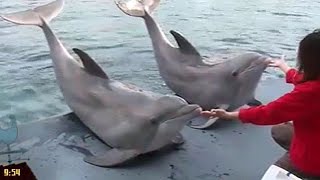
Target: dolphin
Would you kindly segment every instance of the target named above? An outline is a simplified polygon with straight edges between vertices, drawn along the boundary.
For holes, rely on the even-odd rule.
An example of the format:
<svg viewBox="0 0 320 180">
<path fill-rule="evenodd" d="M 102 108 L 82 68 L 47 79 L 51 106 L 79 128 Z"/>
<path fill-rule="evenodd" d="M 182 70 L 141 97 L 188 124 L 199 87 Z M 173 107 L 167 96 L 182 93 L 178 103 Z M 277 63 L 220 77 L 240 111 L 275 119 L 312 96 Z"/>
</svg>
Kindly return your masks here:
<svg viewBox="0 0 320 180">
<path fill-rule="evenodd" d="M 200 115 L 201 108 L 197 105 L 190 105 L 185 100 L 180 97 L 171 95 L 163 95 L 143 90 L 133 85 L 122 83 L 111 79 L 93 59 L 88 54 L 81 50 L 74 48 L 73 51 L 81 58 L 78 60 L 72 57 L 48 25 L 48 23 L 62 11 L 64 4 L 64 0 L 57 0 L 50 3 L 43 5 L 31 10 L 24 11 L 8 14 L 1 16 L 4 20 L 17 24 L 38 26 L 42 29 L 48 43 L 49 48 L 54 70 L 58 85 L 68 105 L 87 127 L 91 130 L 104 142 L 114 148 L 103 154 L 85 157 L 84 161 L 94 165 L 106 167 L 111 167 L 119 165 L 141 154 L 157 150 L 167 145 L 183 142 L 180 132 L 190 119 Z"/>
<path fill-rule="evenodd" d="M 208 110 L 215 108 L 221 108 L 232 111 L 244 105 L 256 106 L 261 105 L 260 101 L 256 100 L 255 95 L 255 90 L 261 78 L 262 74 L 268 65 L 268 57 L 260 54 L 251 52 L 242 54 L 226 60 L 220 60 L 210 64 L 205 61 L 206 57 L 200 55 L 196 48 L 180 33 L 172 30 L 170 32 L 176 40 L 178 48 L 171 44 L 159 26 L 151 15 L 151 13 L 159 4 L 161 0 L 131 0 L 125 2 L 120 0 L 115 2 L 118 8 L 126 14 L 131 16 L 143 18 L 148 32 L 151 39 L 155 57 L 158 67 L 160 75 L 168 87 L 177 95 L 183 98 L 188 102 L 200 105 L 203 109 Z M 190 127 L 198 129 L 204 129 L 209 127 L 217 121 L 217 117 L 208 120 L 205 124 L 199 125 L 190 125 Z"/>
</svg>

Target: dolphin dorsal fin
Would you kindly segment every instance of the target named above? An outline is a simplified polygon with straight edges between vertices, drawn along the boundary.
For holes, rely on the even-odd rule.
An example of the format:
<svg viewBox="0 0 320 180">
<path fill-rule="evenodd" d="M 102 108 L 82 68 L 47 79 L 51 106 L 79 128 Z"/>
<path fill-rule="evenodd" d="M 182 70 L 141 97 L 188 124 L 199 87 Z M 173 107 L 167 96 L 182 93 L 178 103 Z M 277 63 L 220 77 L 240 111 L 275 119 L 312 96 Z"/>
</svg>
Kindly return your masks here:
<svg viewBox="0 0 320 180">
<path fill-rule="evenodd" d="M 177 42 L 178 45 L 182 53 L 186 54 L 195 55 L 200 57 L 200 54 L 192 44 L 185 38 L 179 33 L 175 31 L 171 30 L 170 32 L 174 37 Z"/>
<path fill-rule="evenodd" d="M 102 69 L 88 54 L 81 50 L 76 48 L 71 49 L 79 56 L 81 60 L 85 70 L 92 75 L 105 79 L 109 79 L 107 75 Z"/>
</svg>

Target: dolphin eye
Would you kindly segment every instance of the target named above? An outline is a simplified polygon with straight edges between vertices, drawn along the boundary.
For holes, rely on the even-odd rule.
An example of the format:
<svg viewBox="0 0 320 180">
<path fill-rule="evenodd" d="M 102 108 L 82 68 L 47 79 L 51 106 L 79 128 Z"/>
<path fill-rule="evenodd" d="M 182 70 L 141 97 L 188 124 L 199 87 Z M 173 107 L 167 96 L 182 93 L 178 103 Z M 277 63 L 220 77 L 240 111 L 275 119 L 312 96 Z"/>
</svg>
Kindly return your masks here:
<svg viewBox="0 0 320 180">
<path fill-rule="evenodd" d="M 238 72 L 237 71 L 233 71 L 235 72 L 232 72 L 232 76 L 234 77 L 238 76 Z"/>
</svg>

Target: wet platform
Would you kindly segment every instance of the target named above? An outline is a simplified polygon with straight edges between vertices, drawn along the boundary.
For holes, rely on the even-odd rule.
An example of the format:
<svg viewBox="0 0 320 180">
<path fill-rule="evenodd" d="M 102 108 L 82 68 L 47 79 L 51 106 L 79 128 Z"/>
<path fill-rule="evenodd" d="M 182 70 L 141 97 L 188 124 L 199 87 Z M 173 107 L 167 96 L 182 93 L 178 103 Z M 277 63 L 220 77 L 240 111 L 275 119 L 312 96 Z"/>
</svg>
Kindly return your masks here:
<svg viewBox="0 0 320 180">
<path fill-rule="evenodd" d="M 167 148 L 161 151 L 141 156 L 128 163 L 124 166 L 115 168 L 104 168 L 91 165 L 84 162 L 83 157 L 89 154 L 99 154 L 109 149 L 109 147 L 99 141 L 96 137 L 92 136 L 90 131 L 80 123 L 76 116 L 71 113 L 57 116 L 19 126 L 19 132 L 17 141 L 11 145 L 12 150 L 25 150 L 25 153 L 19 153 L 11 155 L 13 159 L 20 158 L 30 160 L 25 160 L 37 178 L 41 180 L 104 180 L 108 179 L 117 180 L 167 180 L 223 180 L 260 180 L 268 168 L 284 151 L 277 145 L 273 141 L 270 135 L 270 126 L 255 126 L 247 124 L 242 124 L 236 121 L 228 122 L 224 121 L 217 124 L 211 129 L 203 131 L 185 127 L 182 133 L 187 141 L 181 147 Z M 257 92 L 257 99 L 261 100 L 263 103 L 267 103 L 276 98 L 291 90 L 292 86 L 285 84 L 283 79 L 269 79 L 260 83 Z M 7 155 L 0 155 L 0 162 L 5 162 L 7 159 Z M 0 150 L 5 148 L 6 146 L 0 144 Z"/>
</svg>

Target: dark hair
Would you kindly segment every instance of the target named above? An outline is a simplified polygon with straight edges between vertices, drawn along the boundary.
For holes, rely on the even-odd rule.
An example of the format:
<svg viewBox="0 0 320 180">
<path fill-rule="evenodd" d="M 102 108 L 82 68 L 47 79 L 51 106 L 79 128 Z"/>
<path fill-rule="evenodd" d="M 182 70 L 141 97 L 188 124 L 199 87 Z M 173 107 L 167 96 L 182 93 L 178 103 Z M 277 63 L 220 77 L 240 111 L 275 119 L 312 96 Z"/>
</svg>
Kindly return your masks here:
<svg viewBox="0 0 320 180">
<path fill-rule="evenodd" d="M 303 81 L 307 81 L 314 80 L 318 79 L 320 76 L 320 29 L 318 29 L 304 37 L 303 40 L 301 40 L 298 51 L 298 69 L 300 73 L 303 73 Z"/>
</svg>

